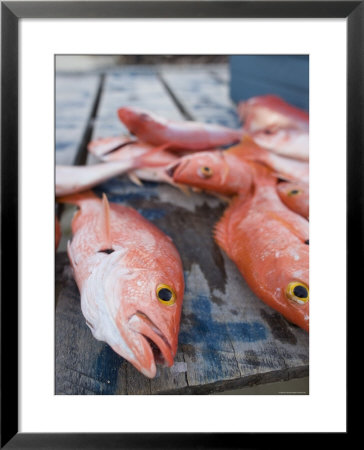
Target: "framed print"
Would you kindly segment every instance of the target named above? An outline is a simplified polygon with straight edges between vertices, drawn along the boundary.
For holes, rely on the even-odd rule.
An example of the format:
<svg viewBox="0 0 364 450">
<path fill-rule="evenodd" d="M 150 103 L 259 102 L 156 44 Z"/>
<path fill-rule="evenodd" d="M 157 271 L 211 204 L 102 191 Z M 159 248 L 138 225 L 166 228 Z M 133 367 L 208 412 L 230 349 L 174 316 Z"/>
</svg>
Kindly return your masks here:
<svg viewBox="0 0 364 450">
<path fill-rule="evenodd" d="M 15 2 L 2 2 L 1 225 L 1 445 L 5 448 L 141 448 L 151 446 L 181 448 L 240 448 L 242 439 L 251 446 L 278 433 L 346 432 L 346 303 L 362 270 L 356 253 L 362 248 L 363 156 L 363 25 L 364 7 L 362 2 L 223 2 L 155 1 L 118 2 Z M 136 106 L 148 107 L 166 117 L 215 122 L 212 112 L 222 90 L 230 88 L 233 101 L 244 72 L 239 67 L 238 54 L 247 56 L 245 89 L 253 78 L 249 71 L 255 56 L 280 61 L 273 72 L 280 78 L 294 76 L 282 86 L 282 96 L 289 95 L 285 88 L 299 82 L 292 68 L 279 72 L 287 54 L 306 66 L 300 70 L 307 87 L 299 86 L 300 96 L 288 100 L 310 114 L 310 291 L 314 299 L 310 319 L 310 363 L 308 367 L 308 340 L 301 329 L 287 327 L 284 336 L 277 331 L 283 319 L 262 306 L 256 322 L 242 306 L 247 323 L 236 320 L 240 308 L 225 303 L 231 287 L 214 265 L 230 264 L 205 238 L 209 207 L 220 217 L 224 210 L 220 199 L 203 200 L 192 207 L 200 216 L 193 231 L 194 214 L 186 207 L 177 225 L 169 224 L 184 197 L 175 194 L 173 206 L 168 188 L 158 193 L 168 211 L 159 209 L 150 182 L 147 201 L 140 197 L 140 184 L 128 192 L 130 205 L 175 241 L 185 263 L 189 241 L 201 258 L 201 265 L 184 268 L 187 283 L 186 326 L 181 327 L 179 342 L 185 349 L 176 355 L 173 377 L 139 363 L 122 363 L 109 347 L 91 337 L 96 325 L 79 306 L 78 291 L 66 263 L 54 266 L 54 168 L 58 145 L 64 155 L 72 153 L 72 164 L 83 165 L 87 156 L 85 150 L 90 141 L 115 135 L 110 123 L 121 95 Z M 275 367 L 285 381 L 310 375 L 310 389 L 305 392 L 281 392 L 277 395 L 209 395 L 259 382 L 265 376 L 255 368 L 275 355 Z M 209 58 L 222 57 L 231 72 L 210 69 L 211 86 L 200 70 L 188 87 L 182 83 L 182 72 L 170 70 L 165 56 L 192 61 L 202 55 L 202 68 Z M 170 342 L 160 330 L 166 325 L 151 321 L 141 306 L 132 316 L 145 324 L 142 333 L 156 359 L 169 360 Z M 129 73 L 92 69 L 82 78 L 81 56 L 92 56 L 94 62 L 131 61 Z M 55 268 L 69 283 L 69 296 L 77 306 L 77 312 L 64 298 L 58 315 L 54 311 L 54 296 L 62 302 L 54 275 Z M 228 328 L 230 336 L 245 334 L 252 348 L 243 357 L 250 365 L 239 364 L 238 346 L 222 337 Z M 119 188 L 112 184 L 104 186 L 110 205 L 103 199 L 104 224 L 109 223 L 113 202 L 118 202 Z M 157 293 L 168 307 L 178 294 L 178 288 L 158 280 Z M 99 247 L 97 258 L 110 261 L 117 253 L 106 237 Z M 69 123 L 60 109 L 64 97 L 75 109 Z M 194 304 L 187 290 L 197 285 L 200 294 Z M 164 68 L 151 74 L 140 67 L 145 63 Z M 225 279 L 239 278 L 239 271 L 225 269 Z M 287 408 L 305 417 L 305 422 L 292 414 L 279 419 Z M 302 301 L 309 288 L 293 286 Z M 206 335 L 216 355 L 207 359 Z M 222 120 L 221 124 L 230 127 L 228 108 Z M 233 360 L 239 376 L 229 375 Z M 267 74 L 264 64 L 258 70 L 262 80 Z M 144 383 L 144 375 L 158 380 L 154 383 Z M 133 92 L 122 93 L 123 86 L 133 86 Z M 178 240 L 182 227 L 184 234 L 190 241 Z M 270 325 L 266 332 L 260 327 L 263 320 Z M 196 347 L 188 346 L 190 338 L 199 343 Z M 260 83 L 257 75 L 249 89 Z M 198 371 L 207 360 L 208 369 Z M 168 172 L 176 176 L 176 166 Z M 188 302 L 196 309 L 188 311 Z M 215 377 L 219 371 L 227 376 Z M 92 353 L 98 344 L 96 358 Z"/>
</svg>

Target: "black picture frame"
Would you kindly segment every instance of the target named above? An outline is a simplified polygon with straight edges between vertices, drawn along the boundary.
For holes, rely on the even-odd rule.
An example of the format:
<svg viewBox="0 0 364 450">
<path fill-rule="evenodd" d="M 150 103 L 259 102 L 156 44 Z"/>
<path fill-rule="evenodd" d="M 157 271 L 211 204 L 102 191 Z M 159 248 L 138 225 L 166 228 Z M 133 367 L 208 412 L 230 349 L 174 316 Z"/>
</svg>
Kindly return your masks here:
<svg viewBox="0 0 364 450">
<path fill-rule="evenodd" d="M 1 448 L 18 449 L 50 448 L 55 449 L 78 448 L 88 449 L 105 448 L 125 448 L 129 449 L 144 448 L 256 448 L 261 446 L 262 440 L 271 440 L 272 434 L 212 433 L 136 433 L 67 433 L 63 434 L 31 433 L 18 433 L 18 324 L 16 320 L 18 316 L 18 108 L 18 23 L 21 18 L 221 18 L 347 18 L 347 24 L 347 262 L 347 299 L 354 294 L 353 290 L 363 273 L 362 253 L 363 249 L 363 159 L 364 137 L 363 131 L 364 117 L 364 1 L 217 1 L 209 2 L 203 1 L 189 2 L 177 1 L 69 2 L 11 2 L 1 2 L 1 165 Z M 280 435 L 281 445 L 285 443 L 287 437 Z"/>
</svg>

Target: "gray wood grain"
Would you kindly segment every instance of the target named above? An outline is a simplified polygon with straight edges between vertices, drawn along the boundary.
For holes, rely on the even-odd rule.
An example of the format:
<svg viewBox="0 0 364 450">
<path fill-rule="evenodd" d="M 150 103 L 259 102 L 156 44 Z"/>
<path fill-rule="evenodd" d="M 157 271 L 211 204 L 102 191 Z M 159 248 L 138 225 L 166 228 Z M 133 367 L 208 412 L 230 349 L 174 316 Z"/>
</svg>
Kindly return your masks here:
<svg viewBox="0 0 364 450">
<path fill-rule="evenodd" d="M 55 102 L 56 106 L 55 113 L 55 126 L 56 142 L 55 163 L 61 165 L 72 165 L 75 160 L 77 152 L 89 118 L 100 80 L 100 75 L 59 75 L 55 76 Z"/>
<path fill-rule="evenodd" d="M 177 70 L 173 68 L 165 68 L 160 72 L 163 79 L 173 91 L 178 99 L 194 120 L 210 123 L 216 123 L 233 128 L 239 128 L 239 122 L 234 103 L 230 100 L 228 84 L 216 76 L 208 70 Z"/>
<path fill-rule="evenodd" d="M 100 104 L 94 122 L 92 139 L 95 139 L 124 134 L 129 134 L 128 130 L 119 119 L 117 115 L 117 110 L 124 106 L 130 106 L 137 107 L 149 110 L 166 117 L 177 120 L 182 120 L 183 117 L 171 98 L 168 95 L 165 89 L 158 78 L 156 70 L 152 68 L 143 66 L 144 67 L 127 67 L 106 74 L 101 95 Z M 93 164 L 98 162 L 97 158 L 88 153 L 87 164 Z"/>
</svg>

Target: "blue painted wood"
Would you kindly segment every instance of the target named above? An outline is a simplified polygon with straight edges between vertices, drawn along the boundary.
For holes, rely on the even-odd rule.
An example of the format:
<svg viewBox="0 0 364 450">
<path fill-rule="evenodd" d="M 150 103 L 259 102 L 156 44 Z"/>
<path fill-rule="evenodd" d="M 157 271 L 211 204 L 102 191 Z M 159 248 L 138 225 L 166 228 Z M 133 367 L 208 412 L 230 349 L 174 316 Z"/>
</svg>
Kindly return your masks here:
<svg viewBox="0 0 364 450">
<path fill-rule="evenodd" d="M 244 386 L 253 382 L 271 382 L 287 378 L 291 370 L 297 371 L 297 376 L 308 375 L 308 334 L 290 324 L 277 313 L 260 301 L 251 291 L 234 265 L 213 242 L 212 227 L 221 216 L 226 205 L 219 200 L 206 194 L 194 194 L 189 198 L 173 188 L 155 183 L 146 183 L 141 187 L 133 185 L 126 177 L 117 177 L 95 188 L 97 195 L 107 194 L 109 201 L 131 206 L 172 238 L 182 258 L 186 286 L 180 327 L 178 353 L 173 368 L 159 368 L 156 379 L 148 380 L 122 358 L 106 350 L 105 344 L 95 341 L 86 325 L 80 307 L 80 299 L 77 287 L 70 276 L 70 268 L 66 262 L 62 283 L 64 287 L 58 301 L 56 318 L 57 352 L 57 392 L 65 394 L 115 394 L 204 393 Z M 77 357 L 77 352 L 82 352 L 83 356 Z"/>
<path fill-rule="evenodd" d="M 300 108 L 309 110 L 309 55 L 234 55 L 229 57 L 230 65 L 230 74 L 231 78 L 230 91 L 231 98 L 237 103 L 242 100 L 257 96 L 269 94 L 274 94 L 280 96 L 288 102 Z"/>
</svg>

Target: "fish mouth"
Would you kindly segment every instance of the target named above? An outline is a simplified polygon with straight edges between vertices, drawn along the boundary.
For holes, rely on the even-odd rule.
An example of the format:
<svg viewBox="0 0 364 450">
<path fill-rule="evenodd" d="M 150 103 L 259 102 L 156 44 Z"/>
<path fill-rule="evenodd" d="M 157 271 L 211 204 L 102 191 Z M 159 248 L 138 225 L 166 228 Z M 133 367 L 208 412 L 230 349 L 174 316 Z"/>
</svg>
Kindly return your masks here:
<svg viewBox="0 0 364 450">
<path fill-rule="evenodd" d="M 189 162 L 189 160 L 188 160 L 181 162 L 182 161 L 178 161 L 167 167 L 167 168 L 165 171 L 167 175 L 168 176 L 172 179 L 174 180 L 178 174 L 179 174 L 185 169 Z"/>
<path fill-rule="evenodd" d="M 140 311 L 138 311 L 130 317 L 129 324 L 133 330 L 142 336 L 148 344 L 154 359 L 154 363 L 164 366 L 173 366 L 173 353 L 172 348 L 166 337 L 152 320 L 144 313 Z"/>
</svg>

